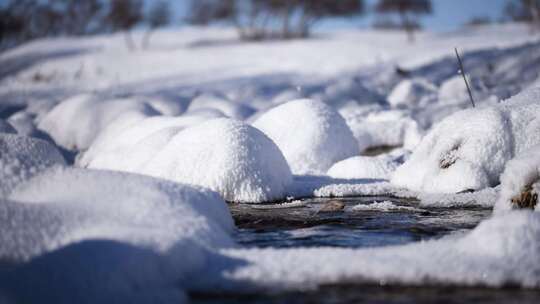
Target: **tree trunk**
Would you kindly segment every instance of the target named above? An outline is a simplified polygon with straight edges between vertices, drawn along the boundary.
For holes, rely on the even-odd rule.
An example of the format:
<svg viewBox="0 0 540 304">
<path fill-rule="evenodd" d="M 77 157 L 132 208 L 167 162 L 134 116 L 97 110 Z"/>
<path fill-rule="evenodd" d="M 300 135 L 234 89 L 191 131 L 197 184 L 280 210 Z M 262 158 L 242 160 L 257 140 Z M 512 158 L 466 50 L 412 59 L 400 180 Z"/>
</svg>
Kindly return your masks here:
<svg viewBox="0 0 540 304">
<path fill-rule="evenodd" d="M 415 43 L 414 28 L 413 24 L 410 23 L 408 16 L 405 11 L 401 11 L 400 14 L 402 25 L 402 26 L 406 32 L 408 41 L 410 43 Z"/>
</svg>

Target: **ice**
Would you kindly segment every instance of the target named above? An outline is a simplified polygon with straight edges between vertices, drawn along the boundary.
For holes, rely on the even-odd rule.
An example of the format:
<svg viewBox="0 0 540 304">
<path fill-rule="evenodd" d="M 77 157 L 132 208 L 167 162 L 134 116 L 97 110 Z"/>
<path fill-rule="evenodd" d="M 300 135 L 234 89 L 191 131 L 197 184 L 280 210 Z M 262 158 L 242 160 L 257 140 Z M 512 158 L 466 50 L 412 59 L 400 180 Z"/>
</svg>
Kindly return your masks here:
<svg viewBox="0 0 540 304">
<path fill-rule="evenodd" d="M 156 115 L 157 113 L 151 106 L 140 101 L 128 98 L 122 99 L 101 99 L 96 96 L 85 94 L 72 97 L 62 102 L 52 109 L 39 123 L 38 128 L 49 134 L 57 144 L 67 149 L 76 151 L 87 149 L 102 130 L 110 123 L 121 115 L 126 115 L 126 113 L 131 113 L 143 116 Z"/>
<path fill-rule="evenodd" d="M 391 157 L 387 156 L 371 157 L 358 156 L 346 159 L 335 164 L 328 170 L 327 175 L 328 175 L 334 178 L 345 179 L 389 179 L 392 172 L 396 169 L 399 164 Z"/>
<path fill-rule="evenodd" d="M 291 169 L 294 174 L 308 174 L 323 175 L 335 162 L 360 154 L 355 138 L 341 115 L 335 110 L 322 102 L 306 99 L 301 99 L 288 102 L 271 109 L 258 118 L 252 125 L 261 130 L 272 139 L 283 153 Z"/>
<path fill-rule="evenodd" d="M 497 105 L 482 107 L 460 111 L 448 117 L 438 124 L 424 137 L 407 162 L 398 168 L 393 175 L 392 181 L 395 185 L 418 191 L 452 193 L 468 190 L 478 190 L 499 184 L 499 177 L 502 172 L 507 161 L 511 159 L 520 152 L 540 142 L 540 122 L 537 118 L 540 111 L 540 90 L 530 90 L 515 96 Z"/>
<path fill-rule="evenodd" d="M 51 144 L 42 140 L 21 135 L 0 133 L 0 197 L 6 196 L 15 187 L 19 184 L 29 179 L 34 175 L 53 166 L 61 166 L 65 165 L 65 161 L 59 151 Z"/>
<path fill-rule="evenodd" d="M 438 89 L 436 86 L 425 79 L 417 78 L 407 79 L 401 81 L 392 91 L 388 97 L 388 101 L 393 107 L 400 108 L 411 108 L 428 106 L 430 102 L 433 102 Z"/>
<path fill-rule="evenodd" d="M 352 206 L 352 211 L 377 211 L 381 212 L 402 211 L 408 211 L 421 212 L 426 210 L 424 210 L 408 206 L 399 206 L 389 201 L 385 201 L 379 202 L 376 201 L 370 204 L 359 204 L 353 207 Z"/>
</svg>

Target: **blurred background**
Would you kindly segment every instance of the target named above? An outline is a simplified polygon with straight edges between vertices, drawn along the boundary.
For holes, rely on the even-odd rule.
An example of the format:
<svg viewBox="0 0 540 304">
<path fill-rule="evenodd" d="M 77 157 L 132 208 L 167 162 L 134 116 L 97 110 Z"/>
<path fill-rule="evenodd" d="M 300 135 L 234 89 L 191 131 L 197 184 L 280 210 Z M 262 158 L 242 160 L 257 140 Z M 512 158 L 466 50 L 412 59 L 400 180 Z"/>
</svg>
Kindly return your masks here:
<svg viewBox="0 0 540 304">
<path fill-rule="evenodd" d="M 306 38 L 322 30 L 337 28 L 374 28 L 392 30 L 401 29 L 407 32 L 410 41 L 414 41 L 414 31 L 423 29 L 431 31 L 451 31 L 461 27 L 495 23 L 518 22 L 536 23 L 539 19 L 540 1 L 536 0 L 343 0 L 336 1 L 330 0 L 76 0 L 0 0 L 0 49 L 7 49 L 32 39 L 48 37 L 89 35 L 122 31 L 127 33 L 126 42 L 129 48 L 146 47 L 150 44 L 153 31 L 162 27 L 180 27 L 188 25 L 207 26 L 216 25 L 233 27 L 237 30 L 239 39 L 255 41 L 273 39 L 289 39 Z M 140 41 L 134 41 L 129 32 L 135 30 L 147 31 Z"/>
</svg>

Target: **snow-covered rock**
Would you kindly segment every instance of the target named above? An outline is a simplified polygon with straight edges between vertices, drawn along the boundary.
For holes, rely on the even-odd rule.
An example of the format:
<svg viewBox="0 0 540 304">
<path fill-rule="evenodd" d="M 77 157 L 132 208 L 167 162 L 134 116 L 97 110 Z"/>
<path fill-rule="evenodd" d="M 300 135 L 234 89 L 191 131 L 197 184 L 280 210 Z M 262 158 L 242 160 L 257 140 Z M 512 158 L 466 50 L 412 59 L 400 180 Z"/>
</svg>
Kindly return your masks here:
<svg viewBox="0 0 540 304">
<path fill-rule="evenodd" d="M 197 110 L 210 109 L 214 109 L 220 111 L 229 117 L 234 119 L 243 120 L 247 118 L 253 114 L 255 110 L 249 106 L 233 102 L 229 100 L 225 97 L 220 95 L 205 93 L 207 94 L 202 94 L 193 99 L 189 105 L 188 112 L 192 112 Z"/>
<path fill-rule="evenodd" d="M 501 188 L 499 196 L 495 205 L 495 212 L 504 211 L 518 208 L 517 204 L 513 200 L 520 200 L 523 204 L 527 200 L 531 203 L 536 204 L 535 209 L 540 211 L 540 204 L 538 204 L 538 195 L 540 192 L 540 145 L 537 145 L 519 155 L 506 163 L 505 169 L 500 178 L 501 184 Z M 524 195 L 530 195 L 526 198 Z"/>
<path fill-rule="evenodd" d="M 389 179 L 393 171 L 397 168 L 398 164 L 392 157 L 384 155 L 375 157 L 358 156 L 346 159 L 335 164 L 328 170 L 327 175 L 328 175 L 334 178 L 347 179 Z"/>
<path fill-rule="evenodd" d="M 536 144 L 540 144 L 540 120 L 537 116 L 540 112 L 540 90 L 530 90 L 515 96 L 497 105 L 488 107 L 464 110 L 449 116 L 431 130 L 422 140 L 407 162 L 398 168 L 391 181 L 396 185 L 419 191 L 452 193 L 471 189 L 476 190 L 499 184 L 499 177 L 503 170 L 507 161 Z"/>
<path fill-rule="evenodd" d="M 27 111 L 21 111 L 14 114 L 8 118 L 8 122 L 17 130 L 17 134 L 34 137 L 50 141 L 52 142 L 51 138 L 45 133 L 37 128 L 36 124 L 34 122 L 34 118 Z"/>
<path fill-rule="evenodd" d="M 294 174 L 324 174 L 336 162 L 359 154 L 358 146 L 352 133 L 342 116 L 332 108 L 324 103 L 307 99 L 301 99 L 282 104 L 270 110 L 261 116 L 252 124 L 261 130 L 273 140 L 282 151 Z"/>
<path fill-rule="evenodd" d="M 408 79 L 403 80 L 393 89 L 388 98 L 388 102 L 394 107 L 399 108 L 410 108 L 426 106 L 433 98 L 432 98 L 437 92 L 437 87 L 431 83 L 424 79 L 418 78 Z"/>
<path fill-rule="evenodd" d="M 17 133 L 17 131 L 11 124 L 4 120 L 0 119 L 0 133 L 4 133 L 15 134 Z"/>
<path fill-rule="evenodd" d="M 158 114 L 151 106 L 139 100 L 130 98 L 120 99 L 104 100 L 92 95 L 77 95 L 62 102 L 52 109 L 39 123 L 38 128 L 49 134 L 55 141 L 59 145 L 69 150 L 83 150 L 87 149 L 100 132 L 110 123 L 121 115 L 127 115 L 127 113 L 134 113 L 144 117 Z"/>
<path fill-rule="evenodd" d="M 181 131 L 173 128 L 164 128 L 152 133 L 140 140 L 138 132 L 129 133 L 135 138 L 132 145 L 126 145 L 127 149 L 119 149 L 99 155 L 87 166 L 91 168 L 114 169 L 145 174 L 184 183 L 202 186 L 218 192 L 228 201 L 245 202 L 262 202 L 285 198 L 287 188 L 292 182 L 292 176 L 288 164 L 277 146 L 259 130 L 241 122 L 223 118 L 211 120 Z"/>
<path fill-rule="evenodd" d="M 58 149 L 48 142 L 39 139 L 13 134 L 0 134 L 0 197 L 7 195 L 14 187 L 30 178 L 34 175 L 48 168 L 56 165 L 60 166 L 66 164 Z"/>
<path fill-rule="evenodd" d="M 467 88 L 462 76 L 461 75 L 457 75 L 448 79 L 441 84 L 438 94 L 438 98 L 440 103 L 451 104 L 461 103 L 467 101 L 468 103 L 469 98 Z"/>
<path fill-rule="evenodd" d="M 424 131 L 419 127 L 417 122 L 406 113 L 398 110 L 387 110 L 385 111 L 375 111 L 371 112 L 355 111 L 346 115 L 346 121 L 352 131 L 361 151 L 375 147 L 398 147 L 402 146 L 407 149 L 414 149 L 421 139 Z"/>
</svg>

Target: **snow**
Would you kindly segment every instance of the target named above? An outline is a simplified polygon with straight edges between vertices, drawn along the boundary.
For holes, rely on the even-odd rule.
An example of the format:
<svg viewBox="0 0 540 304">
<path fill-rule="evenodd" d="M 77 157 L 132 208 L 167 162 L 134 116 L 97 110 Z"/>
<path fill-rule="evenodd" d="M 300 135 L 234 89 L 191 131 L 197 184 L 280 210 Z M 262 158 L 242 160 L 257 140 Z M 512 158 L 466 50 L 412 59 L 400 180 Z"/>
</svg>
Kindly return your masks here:
<svg viewBox="0 0 540 304">
<path fill-rule="evenodd" d="M 286 197 L 287 187 L 292 183 L 292 175 L 287 163 L 278 147 L 260 131 L 241 122 L 223 118 L 211 120 L 183 130 L 172 128 L 162 128 L 164 123 L 175 122 L 162 120 L 152 124 L 163 130 L 154 132 L 151 124 L 146 124 L 141 128 L 135 128 L 127 131 L 134 136 L 121 136 L 127 144 L 124 149 L 112 150 L 100 155 L 88 164 L 89 168 L 112 169 L 145 174 L 184 183 L 202 186 L 219 192 L 225 200 L 239 202 L 261 202 L 277 200 Z M 150 135 L 145 137 L 142 129 L 146 129 Z M 145 139 L 137 140 L 140 136 Z M 159 118 L 153 118 L 155 122 Z"/>
<path fill-rule="evenodd" d="M 401 211 L 410 211 L 419 212 L 426 211 L 424 210 L 408 206 L 399 206 L 389 201 L 385 201 L 379 202 L 376 201 L 370 204 L 359 204 L 352 207 L 352 211 L 378 211 L 382 212 Z"/>
<path fill-rule="evenodd" d="M 501 191 L 494 209 L 496 212 L 505 211 L 517 208 L 512 202 L 512 199 L 520 196 L 525 189 L 530 186 L 533 193 L 538 193 L 540 177 L 540 145 L 537 145 L 522 153 L 513 159 L 507 162 L 504 170 L 501 176 Z M 540 204 L 537 203 L 535 209 L 540 211 Z"/>
<path fill-rule="evenodd" d="M 114 300 L 141 303 L 160 300 L 171 303 L 186 299 L 182 288 L 188 284 L 191 274 L 201 271 L 210 255 L 210 249 L 235 246 L 229 235 L 233 232 L 233 222 L 225 202 L 214 192 L 179 184 L 132 174 L 69 168 L 52 169 L 39 175 L 17 188 L 8 199 L 0 202 L 0 216 L 1 238 L 0 259 L 7 261 L 30 261 L 24 264 L 17 264 L 8 271 L 0 272 L 0 293 L 6 292 L 18 301 L 53 300 L 57 303 L 91 303 Z"/>
<path fill-rule="evenodd" d="M 188 112 L 198 111 L 208 109 L 212 110 L 213 109 L 221 111 L 222 113 L 231 118 L 242 120 L 247 118 L 256 111 L 249 106 L 240 104 L 236 104 L 232 102 L 225 97 L 214 94 L 207 94 L 202 94 L 193 99 L 189 105 Z"/>
<path fill-rule="evenodd" d="M 13 188 L 37 174 L 53 166 L 61 166 L 65 165 L 65 161 L 59 151 L 51 144 L 45 141 L 21 135 L 0 133 L 0 197 L 6 196 Z"/>
<path fill-rule="evenodd" d="M 4 120 L 0 119 L 0 133 L 5 133 L 16 134 L 17 132 L 17 130 L 8 122 Z"/>
<path fill-rule="evenodd" d="M 477 190 L 496 185 L 507 161 L 511 159 L 522 151 L 540 142 L 540 122 L 537 118 L 540 111 L 540 90 L 530 90 L 515 96 L 497 105 L 482 107 L 460 111 L 448 117 L 438 124 L 424 137 L 407 162 L 398 168 L 393 175 L 392 181 L 395 185 L 417 191 L 431 192 L 454 193 L 470 189 Z"/>
<path fill-rule="evenodd" d="M 131 113 L 143 116 L 153 115 L 158 114 L 152 107 L 144 103 L 130 98 L 118 99 L 101 99 L 97 96 L 86 94 L 74 96 L 62 102 L 52 109 L 39 123 L 38 128 L 51 136 L 57 144 L 69 150 L 83 150 L 87 149 L 102 130 L 115 119 L 122 114 Z"/>
<path fill-rule="evenodd" d="M 428 105 L 428 103 L 432 101 L 432 97 L 436 94 L 438 88 L 433 84 L 424 79 L 418 78 L 406 79 L 401 81 L 392 91 L 389 95 L 388 100 L 389 104 L 397 108 L 403 108 L 424 107 Z"/>
<path fill-rule="evenodd" d="M 252 282 L 258 288 L 289 289 L 305 289 L 341 282 L 389 285 L 396 284 L 419 285 L 455 284 L 461 286 L 479 286 L 500 287 L 511 285 L 534 288 L 538 288 L 540 283 L 538 259 L 540 258 L 540 212 L 514 212 L 486 220 L 480 224 L 468 234 L 451 236 L 438 240 L 419 242 L 407 245 L 360 249 L 318 248 L 278 249 L 235 249 L 221 251 L 229 257 L 246 260 L 246 265 L 225 273 L 224 288 L 238 288 Z"/>
<path fill-rule="evenodd" d="M 358 143 L 360 150 L 363 151 L 369 148 L 385 146 L 392 147 L 398 147 L 402 146 L 408 149 L 413 149 L 418 144 L 422 137 L 423 131 L 415 120 L 410 117 L 407 113 L 399 110 L 384 110 L 378 109 L 370 112 L 358 111 L 350 112 L 345 115 L 346 121 L 353 133 Z"/>
<path fill-rule="evenodd" d="M 442 83 L 439 91 L 438 96 L 439 102 L 444 103 L 455 103 L 470 102 L 468 93 L 466 85 L 461 75 L 457 75 L 450 78 Z M 468 79 L 468 80 L 470 84 L 470 79 Z"/>
<path fill-rule="evenodd" d="M 346 159 L 335 164 L 328 170 L 327 175 L 339 179 L 389 179 L 393 171 L 397 168 L 398 164 L 392 157 L 386 156 L 373 157 L 358 156 Z"/>
<path fill-rule="evenodd" d="M 342 116 L 335 110 L 322 102 L 306 99 L 301 99 L 288 102 L 271 109 L 259 117 L 252 125 L 261 130 L 272 139 L 283 153 L 291 169 L 294 174 L 312 174 L 319 175 L 324 174 L 335 162 L 360 154 L 359 150 L 352 133 Z"/>
</svg>

